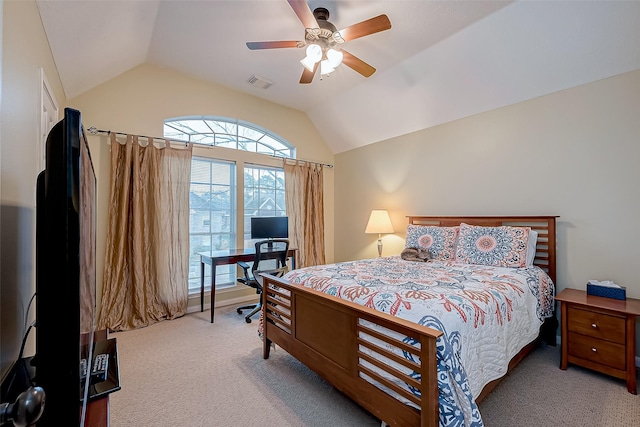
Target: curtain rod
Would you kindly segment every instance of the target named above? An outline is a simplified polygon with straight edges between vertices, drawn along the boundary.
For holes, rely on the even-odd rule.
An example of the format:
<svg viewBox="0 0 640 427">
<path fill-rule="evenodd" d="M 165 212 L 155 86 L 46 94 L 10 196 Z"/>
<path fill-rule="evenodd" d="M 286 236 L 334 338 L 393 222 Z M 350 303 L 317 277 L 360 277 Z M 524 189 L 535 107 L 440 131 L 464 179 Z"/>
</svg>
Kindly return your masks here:
<svg viewBox="0 0 640 427">
<path fill-rule="evenodd" d="M 333 164 L 329 164 L 325 163 L 310 161 L 299 159 L 282 157 L 278 156 L 271 155 L 271 157 L 281 159 L 285 162 L 289 161 L 290 162 L 310 163 L 323 166 L 330 168 L 333 168 L 334 166 Z"/>
<path fill-rule="evenodd" d="M 86 129 L 90 134 L 95 135 L 99 133 L 109 135 L 112 133 L 119 135 L 126 136 L 130 134 L 108 130 L 97 129 L 94 125 Z M 271 157 L 279 159 L 283 159 L 285 161 L 296 161 L 304 163 L 312 163 L 331 168 L 335 166 L 332 164 L 323 163 L 297 159 L 293 159 L 279 156 L 271 155 Z M 134 135 L 143 138 L 149 138 L 168 141 L 187 145 L 192 142 L 186 141 L 173 139 L 162 137 L 157 137 L 141 135 Z M 208 145 L 203 145 L 204 146 L 210 146 Z"/>
<path fill-rule="evenodd" d="M 104 130 L 98 129 L 94 126 L 90 126 L 87 130 L 90 134 L 95 135 L 99 133 L 109 135 L 112 133 L 118 135 L 126 136 L 130 135 L 132 136 L 136 136 L 140 138 L 147 138 L 167 141 L 177 143 L 183 144 L 187 147 L 191 142 L 189 141 L 179 140 L 163 137 L 158 137 L 142 135 L 135 135 L 122 132 L 118 132 L 109 130 Z"/>
</svg>

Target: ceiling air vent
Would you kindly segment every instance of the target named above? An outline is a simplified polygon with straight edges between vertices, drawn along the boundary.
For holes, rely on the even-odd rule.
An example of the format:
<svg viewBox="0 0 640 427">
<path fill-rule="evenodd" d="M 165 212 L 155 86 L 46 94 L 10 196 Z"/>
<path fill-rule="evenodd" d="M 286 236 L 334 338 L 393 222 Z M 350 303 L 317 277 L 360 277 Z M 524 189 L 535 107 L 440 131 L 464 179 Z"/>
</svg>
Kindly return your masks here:
<svg viewBox="0 0 640 427">
<path fill-rule="evenodd" d="M 270 87 L 273 83 L 270 81 L 261 77 L 260 77 L 253 75 L 247 80 L 248 83 L 257 88 L 264 89 L 266 89 Z"/>
</svg>

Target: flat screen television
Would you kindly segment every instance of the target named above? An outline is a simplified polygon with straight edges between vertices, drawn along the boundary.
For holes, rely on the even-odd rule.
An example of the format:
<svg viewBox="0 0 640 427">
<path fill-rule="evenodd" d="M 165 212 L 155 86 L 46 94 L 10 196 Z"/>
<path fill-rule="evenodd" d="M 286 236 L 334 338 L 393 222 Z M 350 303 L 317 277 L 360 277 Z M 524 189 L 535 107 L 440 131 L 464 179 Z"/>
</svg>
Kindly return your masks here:
<svg viewBox="0 0 640 427">
<path fill-rule="evenodd" d="M 35 368 L 34 382 L 43 388 L 46 394 L 45 407 L 37 426 L 83 426 L 90 385 L 90 375 L 81 375 L 81 360 L 93 361 L 96 311 L 96 178 L 79 111 L 66 107 L 63 119 L 52 128 L 46 140 L 46 166 L 37 178 L 36 225 L 36 353 L 32 363 Z"/>
<path fill-rule="evenodd" d="M 251 217 L 251 234 L 250 232 L 251 239 L 288 238 L 288 217 L 284 216 L 276 216 L 272 217 Z"/>
</svg>

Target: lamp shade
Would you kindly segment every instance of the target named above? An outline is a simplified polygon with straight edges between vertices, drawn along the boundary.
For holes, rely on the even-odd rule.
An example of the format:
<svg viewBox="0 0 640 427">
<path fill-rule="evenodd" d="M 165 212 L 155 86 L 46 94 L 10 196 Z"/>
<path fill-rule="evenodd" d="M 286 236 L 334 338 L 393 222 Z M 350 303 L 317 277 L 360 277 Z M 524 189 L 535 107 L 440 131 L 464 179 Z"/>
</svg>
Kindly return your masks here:
<svg viewBox="0 0 640 427">
<path fill-rule="evenodd" d="M 330 60 L 322 60 L 320 65 L 321 69 L 321 74 L 325 75 L 329 74 L 335 70 L 331 65 L 329 61 Z"/>
<path fill-rule="evenodd" d="M 319 45 L 315 44 L 309 44 L 306 49 L 306 57 L 300 61 L 304 67 L 308 70 L 313 72 L 316 63 L 321 60 L 322 56 L 322 49 Z"/>
<path fill-rule="evenodd" d="M 343 57 L 343 53 L 340 51 L 330 48 L 329 50 L 328 48 L 326 55 L 330 65 L 335 69 L 337 67 L 342 63 Z"/>
<path fill-rule="evenodd" d="M 395 233 L 387 210 L 372 210 L 364 233 L 378 234 L 387 233 Z"/>
</svg>

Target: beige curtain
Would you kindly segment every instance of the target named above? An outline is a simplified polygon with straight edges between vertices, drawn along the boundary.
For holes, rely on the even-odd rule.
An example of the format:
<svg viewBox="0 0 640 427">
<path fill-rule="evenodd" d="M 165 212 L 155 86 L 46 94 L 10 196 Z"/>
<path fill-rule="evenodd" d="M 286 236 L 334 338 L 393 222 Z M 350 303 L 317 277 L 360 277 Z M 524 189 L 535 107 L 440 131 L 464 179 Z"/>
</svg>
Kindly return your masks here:
<svg viewBox="0 0 640 427">
<path fill-rule="evenodd" d="M 111 134 L 111 187 L 109 205 L 107 238 L 101 308 L 98 326 L 113 331 L 128 330 L 147 326 L 164 319 L 172 319 L 186 314 L 188 291 L 189 233 L 189 194 L 192 145 L 182 148 L 174 148 L 166 141 L 161 148 L 151 139 L 128 135 L 125 145 L 116 141 L 115 134 Z"/>
<path fill-rule="evenodd" d="M 324 245 L 323 169 L 323 165 L 307 162 L 298 162 L 291 164 L 285 161 L 284 165 L 286 189 L 286 207 L 290 225 L 289 239 L 291 248 L 298 248 L 296 260 L 296 268 L 324 264 L 325 260 Z"/>
</svg>

